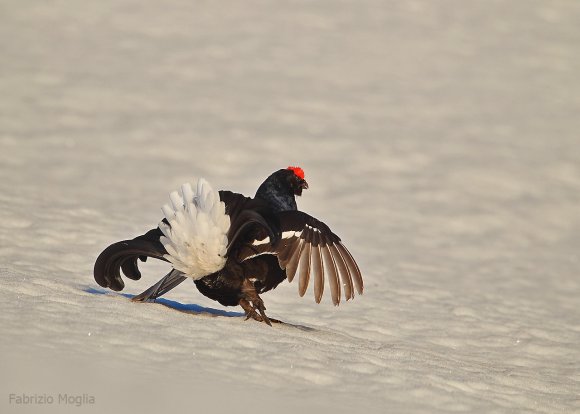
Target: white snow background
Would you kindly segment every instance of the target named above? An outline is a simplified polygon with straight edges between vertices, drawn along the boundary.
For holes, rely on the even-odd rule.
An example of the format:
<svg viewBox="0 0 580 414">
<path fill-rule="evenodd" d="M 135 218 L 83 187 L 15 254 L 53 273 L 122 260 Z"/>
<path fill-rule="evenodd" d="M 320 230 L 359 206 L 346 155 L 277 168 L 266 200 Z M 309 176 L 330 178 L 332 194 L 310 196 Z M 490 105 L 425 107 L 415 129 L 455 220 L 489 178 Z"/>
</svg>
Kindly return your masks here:
<svg viewBox="0 0 580 414">
<path fill-rule="evenodd" d="M 580 2 L 560 0 L 267 1 L 5 0 L 0 4 L 0 412 L 5 413 L 85 412 L 394 413 L 571 413 L 580 411 Z M 195 176 L 203 176 L 215 187 L 252 195 L 269 172 L 294 164 L 304 167 L 310 187 L 298 201 L 301 209 L 326 222 L 344 240 L 362 268 L 366 293 L 335 309 L 327 297 L 317 306 L 310 291 L 300 299 L 295 281 L 263 295 L 269 315 L 289 324 L 271 327 L 243 319 L 240 308 L 224 308 L 200 294 L 188 281 L 154 304 L 132 304 L 126 296 L 141 292 L 165 273 L 167 265 L 146 263 L 142 281 L 128 281 L 123 295 L 104 290 L 92 280 L 93 260 L 109 243 L 136 236 L 157 225 L 168 193 Z M 94 405 L 16 405 L 8 395 L 60 395 L 94 395 Z"/>
</svg>

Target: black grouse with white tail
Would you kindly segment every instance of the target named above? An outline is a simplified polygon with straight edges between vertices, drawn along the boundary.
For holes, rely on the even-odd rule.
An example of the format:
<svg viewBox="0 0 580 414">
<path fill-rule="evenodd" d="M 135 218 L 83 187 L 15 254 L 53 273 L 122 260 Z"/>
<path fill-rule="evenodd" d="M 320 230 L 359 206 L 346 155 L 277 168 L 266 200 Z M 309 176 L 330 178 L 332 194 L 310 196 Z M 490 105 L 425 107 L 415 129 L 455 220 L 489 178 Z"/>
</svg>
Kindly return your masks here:
<svg viewBox="0 0 580 414">
<path fill-rule="evenodd" d="M 94 269 L 94 277 L 99 285 L 119 291 L 125 287 L 120 273 L 136 281 L 141 277 L 137 260 L 145 261 L 150 257 L 169 262 L 173 269 L 156 284 L 131 300 L 136 301 L 152 300 L 164 294 L 188 278 L 192 279 L 202 294 L 226 306 L 241 306 L 248 317 L 269 324 L 274 320 L 266 317 L 264 304 L 259 295 L 274 288 L 285 279 L 291 281 L 298 275 L 300 296 L 304 296 L 311 278 L 314 283 L 314 294 L 317 304 L 321 299 L 327 279 L 333 303 L 338 306 L 342 296 L 348 300 L 353 298 L 355 290 L 362 295 L 363 281 L 359 267 L 340 239 L 326 224 L 307 214 L 297 210 L 295 196 L 300 196 L 303 190 L 308 188 L 302 168 L 290 167 L 273 172 L 260 186 L 254 198 L 227 191 L 214 191 L 203 178 L 191 184 L 184 184 L 179 191 L 171 193 L 169 203 L 162 208 L 165 217 L 158 227 L 136 238 L 115 243 L 106 248 L 97 258 Z"/>
</svg>

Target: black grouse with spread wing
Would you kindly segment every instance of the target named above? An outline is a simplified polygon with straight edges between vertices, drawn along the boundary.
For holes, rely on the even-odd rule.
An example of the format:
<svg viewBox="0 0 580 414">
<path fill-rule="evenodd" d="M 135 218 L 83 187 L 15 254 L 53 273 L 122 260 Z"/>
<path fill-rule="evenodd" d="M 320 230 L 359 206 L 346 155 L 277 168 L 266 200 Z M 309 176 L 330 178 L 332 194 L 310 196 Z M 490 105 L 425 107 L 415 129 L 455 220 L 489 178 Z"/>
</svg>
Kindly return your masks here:
<svg viewBox="0 0 580 414">
<path fill-rule="evenodd" d="M 196 286 L 202 294 L 226 306 L 241 306 L 248 317 L 270 324 L 271 319 L 266 316 L 264 303 L 259 295 L 274 288 L 285 279 L 292 281 L 296 275 L 299 280 L 299 295 L 304 295 L 312 278 L 316 303 L 320 302 L 327 278 L 333 304 L 338 305 L 343 294 L 346 300 L 353 299 L 355 290 L 362 295 L 364 282 L 357 264 L 338 236 L 332 232 L 326 224 L 298 210 L 295 198 L 308 188 L 302 168 L 290 167 L 273 172 L 260 186 L 253 199 L 228 191 L 214 191 L 204 179 L 199 180 L 195 189 L 189 184 L 182 186 L 181 193 L 171 193 L 171 202 L 163 207 L 165 218 L 157 228 L 133 239 L 115 243 L 105 249 L 98 257 L 94 269 L 94 277 L 99 285 L 119 291 L 124 288 L 121 271 L 130 279 L 137 280 L 141 277 L 137 260 L 145 261 L 149 257 L 171 262 L 173 268 L 163 279 L 131 300 L 136 301 L 154 300 L 189 278 L 193 279 Z"/>
</svg>

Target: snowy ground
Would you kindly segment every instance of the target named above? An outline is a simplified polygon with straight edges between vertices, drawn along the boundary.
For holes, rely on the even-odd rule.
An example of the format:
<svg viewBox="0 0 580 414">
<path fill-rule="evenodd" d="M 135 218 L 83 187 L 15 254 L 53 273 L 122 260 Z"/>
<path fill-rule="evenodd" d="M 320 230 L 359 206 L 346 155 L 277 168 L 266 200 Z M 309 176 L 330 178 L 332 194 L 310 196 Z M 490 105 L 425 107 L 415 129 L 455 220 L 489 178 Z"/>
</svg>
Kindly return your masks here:
<svg viewBox="0 0 580 414">
<path fill-rule="evenodd" d="M 580 11 L 579 2 L 562 0 L 412 1 L 137 1 L 7 0 L 0 5 L 0 367 L 0 412 L 183 412 L 382 412 L 568 412 L 580 412 Z M 185 282 L 159 304 L 132 304 L 126 296 L 104 291 L 92 279 L 95 256 L 110 243 L 139 234 L 157 224 L 168 192 L 195 175 L 207 178 L 216 187 L 251 194 L 272 170 L 295 163 L 305 168 L 310 188 L 299 202 L 301 208 L 331 225 L 359 261 L 366 283 L 365 295 L 335 309 L 326 297 L 320 305 L 297 295 L 297 283 L 287 284 L 263 296 L 270 315 L 290 325 L 269 327 L 242 319 L 240 309 L 219 307 Z M 148 263 L 143 281 L 127 283 L 126 294 L 136 294 L 158 279 L 166 267 Z M 23 394 L 55 396 L 53 405 L 14 405 L 8 398 Z M 95 396 L 95 403 L 77 407 L 58 404 L 58 394 Z"/>
</svg>

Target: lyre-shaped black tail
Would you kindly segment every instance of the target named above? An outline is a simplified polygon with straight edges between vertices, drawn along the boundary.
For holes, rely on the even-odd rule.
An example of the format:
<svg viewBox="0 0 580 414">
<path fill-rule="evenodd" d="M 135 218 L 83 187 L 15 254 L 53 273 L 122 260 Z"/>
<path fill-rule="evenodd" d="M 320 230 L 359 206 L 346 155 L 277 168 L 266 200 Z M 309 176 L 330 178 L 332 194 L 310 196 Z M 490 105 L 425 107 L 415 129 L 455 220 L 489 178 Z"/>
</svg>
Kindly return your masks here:
<svg viewBox="0 0 580 414">
<path fill-rule="evenodd" d="M 164 257 L 167 252 L 159 240 L 159 238 L 162 234 L 158 227 L 146 233 L 131 240 L 125 240 L 112 244 L 102 251 L 95 262 L 94 271 L 94 277 L 96 282 L 101 286 L 117 291 L 123 290 L 125 284 L 121 277 L 121 270 L 129 278 L 135 280 L 140 279 L 141 274 L 138 268 L 138 259 L 145 262 L 148 256 L 161 260 L 167 261 Z"/>
</svg>

